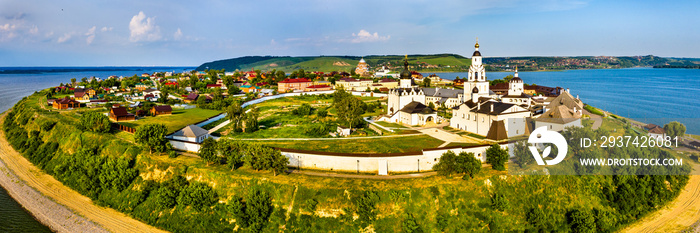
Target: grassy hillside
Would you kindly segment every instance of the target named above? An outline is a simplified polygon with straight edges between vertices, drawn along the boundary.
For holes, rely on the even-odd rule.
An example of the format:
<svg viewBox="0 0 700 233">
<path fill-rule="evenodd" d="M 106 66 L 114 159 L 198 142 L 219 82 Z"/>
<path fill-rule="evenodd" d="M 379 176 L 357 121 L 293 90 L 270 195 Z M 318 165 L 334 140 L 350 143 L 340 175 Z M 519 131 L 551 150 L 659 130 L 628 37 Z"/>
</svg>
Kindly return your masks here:
<svg viewBox="0 0 700 233">
<path fill-rule="evenodd" d="M 241 71 L 247 71 L 253 69 L 267 71 L 274 69 L 289 72 L 300 69 L 308 71 L 321 71 L 325 72 L 336 71 L 349 71 L 355 68 L 362 57 L 352 56 L 329 56 L 307 57 L 275 57 L 267 56 L 265 57 L 244 57 L 208 62 L 199 66 L 196 70 L 215 69 L 224 69 L 228 71 L 240 70 Z M 409 64 L 414 67 L 418 62 L 442 66 L 459 67 L 466 69 L 470 64 L 470 59 L 459 55 L 451 54 L 439 54 L 435 55 L 408 55 Z M 405 56 L 399 55 L 372 55 L 364 57 L 365 61 L 372 67 L 377 67 L 383 65 L 401 66 Z M 420 66 L 414 69 L 421 70 Z"/>
</svg>

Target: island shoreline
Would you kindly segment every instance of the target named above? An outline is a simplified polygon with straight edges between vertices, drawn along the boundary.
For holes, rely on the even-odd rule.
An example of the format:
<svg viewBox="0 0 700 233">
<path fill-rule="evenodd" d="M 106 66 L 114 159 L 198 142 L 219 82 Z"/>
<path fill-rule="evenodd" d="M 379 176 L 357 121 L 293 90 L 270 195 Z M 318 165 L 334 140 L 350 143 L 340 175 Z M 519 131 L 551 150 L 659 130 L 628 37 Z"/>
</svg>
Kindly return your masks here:
<svg viewBox="0 0 700 233">
<path fill-rule="evenodd" d="M 10 196 L 34 217 L 53 231 L 60 232 L 167 232 L 139 221 L 113 209 L 97 206 L 88 198 L 67 187 L 53 177 L 47 174 L 35 166 L 10 146 L 7 140 L 4 130 L 0 130 L 0 185 L 4 187 Z M 0 114 L 0 125 L 4 122 L 5 118 L 10 110 Z"/>
</svg>

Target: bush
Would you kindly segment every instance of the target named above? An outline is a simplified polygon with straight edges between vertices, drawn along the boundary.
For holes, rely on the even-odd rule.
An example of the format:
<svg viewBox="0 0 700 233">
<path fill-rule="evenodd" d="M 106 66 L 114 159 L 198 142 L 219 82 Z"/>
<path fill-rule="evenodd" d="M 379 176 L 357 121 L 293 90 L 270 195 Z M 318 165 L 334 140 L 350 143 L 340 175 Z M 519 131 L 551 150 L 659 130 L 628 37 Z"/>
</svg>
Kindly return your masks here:
<svg viewBox="0 0 700 233">
<path fill-rule="evenodd" d="M 105 133 L 109 132 L 110 128 L 110 122 L 107 116 L 103 114 L 96 112 L 85 112 L 80 118 L 80 125 L 86 130 L 101 133 Z"/>
<path fill-rule="evenodd" d="M 185 206 L 191 206 L 196 209 L 201 209 L 206 207 L 210 207 L 218 202 L 218 195 L 211 187 L 204 183 L 199 182 L 195 182 L 189 184 L 185 189 L 181 191 L 177 199 L 178 204 Z"/>
<path fill-rule="evenodd" d="M 505 164 L 507 161 L 509 157 L 508 153 L 506 149 L 502 149 L 499 144 L 494 144 L 486 150 L 487 162 L 487 163 L 491 164 L 493 169 L 501 171 L 505 170 Z"/>
<path fill-rule="evenodd" d="M 491 202 L 491 206 L 492 208 L 500 211 L 504 211 L 509 208 L 509 203 L 504 194 L 493 193 L 490 198 Z"/>
<path fill-rule="evenodd" d="M 313 110 L 311 106 L 307 103 L 304 103 L 299 107 L 293 110 L 292 109 L 292 114 L 300 116 L 304 116 L 311 115 L 311 114 Z"/>
</svg>

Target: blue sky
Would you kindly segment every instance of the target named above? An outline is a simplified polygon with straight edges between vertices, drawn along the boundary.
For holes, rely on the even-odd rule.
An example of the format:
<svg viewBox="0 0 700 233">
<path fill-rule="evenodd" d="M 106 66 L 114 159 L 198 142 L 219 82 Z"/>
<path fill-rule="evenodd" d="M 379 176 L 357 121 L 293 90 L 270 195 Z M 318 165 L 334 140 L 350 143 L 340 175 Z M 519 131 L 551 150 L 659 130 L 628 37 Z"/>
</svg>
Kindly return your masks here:
<svg viewBox="0 0 700 233">
<path fill-rule="evenodd" d="M 0 0 L 0 66 L 69 66 L 176 65 L 195 66 L 208 61 L 251 55 L 301 56 L 308 55 L 350 55 L 455 53 L 470 57 L 475 39 L 479 37 L 482 55 L 489 56 L 655 55 L 669 57 L 700 57 L 699 1 L 559 1 L 555 0 L 409 1 L 238 1 L 208 0 L 198 1 L 132 0 L 122 1 Z"/>
</svg>

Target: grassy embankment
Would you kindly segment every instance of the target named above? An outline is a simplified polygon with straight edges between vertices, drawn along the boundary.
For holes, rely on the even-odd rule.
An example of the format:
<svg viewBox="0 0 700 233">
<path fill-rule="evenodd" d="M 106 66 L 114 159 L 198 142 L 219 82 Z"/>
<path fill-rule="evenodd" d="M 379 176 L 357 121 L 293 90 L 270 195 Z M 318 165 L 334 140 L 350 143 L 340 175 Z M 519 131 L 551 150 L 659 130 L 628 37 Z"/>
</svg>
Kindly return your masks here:
<svg viewBox="0 0 700 233">
<path fill-rule="evenodd" d="M 221 113 L 221 111 L 197 108 L 190 109 L 173 109 L 172 115 L 161 115 L 153 117 L 147 117 L 140 119 L 136 121 L 120 122 L 120 124 L 134 128 L 147 124 L 152 123 L 165 124 L 168 130 L 168 133 L 172 133 L 188 125 L 200 122 L 209 118 L 217 115 Z"/>
<path fill-rule="evenodd" d="M 673 177 L 554 176 L 507 176 L 506 172 L 486 168 L 470 180 L 463 180 L 458 176 L 451 178 L 440 176 L 415 179 L 383 180 L 350 179 L 288 175 L 273 176 L 270 172 L 256 171 L 246 166 L 233 171 L 229 167 L 221 165 L 208 166 L 199 159 L 188 157 L 169 158 L 163 155 L 150 155 L 138 146 L 123 140 L 110 133 L 104 134 L 85 132 L 77 128 L 78 115 L 73 112 L 46 111 L 37 107 L 37 94 L 17 103 L 4 128 L 12 136 L 13 146 L 45 171 L 64 183 L 94 200 L 99 204 L 111 207 L 151 224 L 174 232 L 231 231 L 236 225 L 227 203 L 232 196 L 245 194 L 252 187 L 260 187 L 271 195 L 274 209 L 264 227 L 263 232 L 302 230 L 321 232 L 355 232 L 361 229 L 373 229 L 377 232 L 396 232 L 402 230 L 412 216 L 418 226 L 427 232 L 522 231 L 544 229 L 555 231 L 567 231 L 578 226 L 568 217 L 580 210 L 584 217 L 594 216 L 591 222 L 599 231 L 614 230 L 656 208 L 660 208 L 666 200 L 675 196 L 684 183 Z M 178 197 L 192 192 L 180 191 L 172 206 L 162 207 L 163 200 L 169 200 L 167 183 L 180 175 L 186 177 L 189 183 L 203 183 L 213 188 L 217 202 L 198 207 Z M 490 196 L 497 195 L 504 197 L 494 205 Z M 56 150 L 51 151 L 48 144 L 57 144 Z M 370 206 L 364 197 L 373 197 Z M 368 217 L 365 222 L 353 216 Z M 112 163 L 125 160 L 117 166 Z M 91 146 L 97 146 L 97 150 L 90 150 Z M 655 191 L 644 194 L 647 189 Z"/>
</svg>

